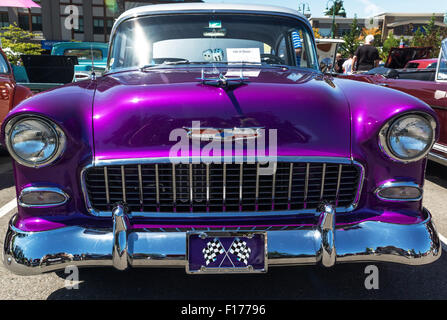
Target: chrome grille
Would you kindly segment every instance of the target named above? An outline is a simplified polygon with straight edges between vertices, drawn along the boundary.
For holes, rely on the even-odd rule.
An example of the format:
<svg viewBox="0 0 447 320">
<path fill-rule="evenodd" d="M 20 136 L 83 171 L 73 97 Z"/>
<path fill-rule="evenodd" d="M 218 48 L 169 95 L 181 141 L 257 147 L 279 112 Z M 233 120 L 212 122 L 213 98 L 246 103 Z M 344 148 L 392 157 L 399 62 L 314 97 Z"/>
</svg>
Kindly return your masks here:
<svg viewBox="0 0 447 320">
<path fill-rule="evenodd" d="M 314 211 L 323 200 L 331 202 L 338 208 L 346 208 L 354 203 L 361 184 L 361 169 L 356 164 L 312 162 L 276 162 L 273 175 L 261 175 L 260 170 L 263 166 L 258 163 L 186 164 L 159 163 L 115 165 L 88 168 L 83 177 L 89 205 L 95 212 L 106 212 L 111 210 L 114 204 L 121 201 L 126 203 L 132 212 L 174 212 L 183 213 L 280 211 L 309 209 Z"/>
</svg>

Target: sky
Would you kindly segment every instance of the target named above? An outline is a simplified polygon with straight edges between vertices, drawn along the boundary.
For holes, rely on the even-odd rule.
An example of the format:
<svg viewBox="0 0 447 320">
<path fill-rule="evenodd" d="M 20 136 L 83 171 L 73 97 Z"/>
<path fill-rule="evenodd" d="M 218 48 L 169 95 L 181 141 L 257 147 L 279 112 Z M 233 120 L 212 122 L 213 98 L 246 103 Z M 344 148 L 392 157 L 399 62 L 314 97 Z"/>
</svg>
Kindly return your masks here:
<svg viewBox="0 0 447 320">
<path fill-rule="evenodd" d="M 344 0 L 344 7 L 348 17 L 354 17 L 354 13 L 360 18 L 364 18 L 371 17 L 379 13 L 386 12 L 424 13 L 432 13 L 447 12 L 447 0 Z M 276 5 L 298 9 L 298 5 L 301 3 L 309 4 L 310 10 L 313 17 L 322 17 L 326 8 L 327 0 L 307 0 L 302 1 L 298 0 L 205 0 L 205 2 L 216 3 L 233 3 L 256 4 L 261 4 Z"/>
</svg>

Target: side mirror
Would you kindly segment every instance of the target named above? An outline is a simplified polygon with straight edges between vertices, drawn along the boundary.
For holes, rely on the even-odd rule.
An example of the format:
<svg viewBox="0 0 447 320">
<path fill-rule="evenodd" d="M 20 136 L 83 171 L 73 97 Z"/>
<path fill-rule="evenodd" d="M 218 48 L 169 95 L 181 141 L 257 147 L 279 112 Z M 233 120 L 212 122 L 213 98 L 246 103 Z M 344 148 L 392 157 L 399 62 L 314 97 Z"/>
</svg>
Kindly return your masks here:
<svg viewBox="0 0 447 320">
<path fill-rule="evenodd" d="M 320 63 L 320 70 L 324 73 L 328 73 L 332 71 L 333 67 L 333 62 L 331 58 L 327 57 L 323 59 L 322 59 Z"/>
</svg>

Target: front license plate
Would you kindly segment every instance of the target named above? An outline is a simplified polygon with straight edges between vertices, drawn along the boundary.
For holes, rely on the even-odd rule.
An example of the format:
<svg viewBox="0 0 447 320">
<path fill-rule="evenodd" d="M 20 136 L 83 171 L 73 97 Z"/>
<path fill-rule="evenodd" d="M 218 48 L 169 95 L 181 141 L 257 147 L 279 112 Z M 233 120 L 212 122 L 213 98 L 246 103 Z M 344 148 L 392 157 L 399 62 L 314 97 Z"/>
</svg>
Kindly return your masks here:
<svg viewBox="0 0 447 320">
<path fill-rule="evenodd" d="M 203 232 L 199 233 L 187 233 L 187 260 L 186 269 L 187 273 L 246 273 L 267 272 L 266 258 L 267 246 L 267 240 L 266 233 L 254 232 Z"/>
</svg>

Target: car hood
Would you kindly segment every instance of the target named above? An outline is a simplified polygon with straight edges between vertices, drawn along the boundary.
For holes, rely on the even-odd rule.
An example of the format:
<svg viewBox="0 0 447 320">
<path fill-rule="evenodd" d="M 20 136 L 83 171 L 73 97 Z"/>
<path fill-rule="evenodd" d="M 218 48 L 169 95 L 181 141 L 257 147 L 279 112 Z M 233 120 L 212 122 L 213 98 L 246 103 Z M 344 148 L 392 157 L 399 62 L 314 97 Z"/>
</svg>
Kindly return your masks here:
<svg viewBox="0 0 447 320">
<path fill-rule="evenodd" d="M 129 71 L 111 74 L 98 79 L 93 108 L 94 150 L 96 160 L 154 157 L 168 157 L 170 148 L 177 143 L 174 130 L 192 126 L 193 121 L 200 121 L 200 127 L 224 129 L 253 127 L 266 129 L 265 137 L 267 143 L 276 130 L 277 152 L 278 156 L 319 156 L 350 157 L 350 117 L 349 106 L 343 93 L 331 80 L 320 73 L 286 68 L 257 69 L 245 68 L 243 76 L 248 78 L 245 84 L 233 86 L 227 89 L 203 83 L 199 79 L 203 70 L 207 78 L 217 77 L 220 73 L 229 78 L 238 78 L 241 71 L 236 69 L 224 69 L 178 68 L 151 69 L 146 71 Z"/>
</svg>

